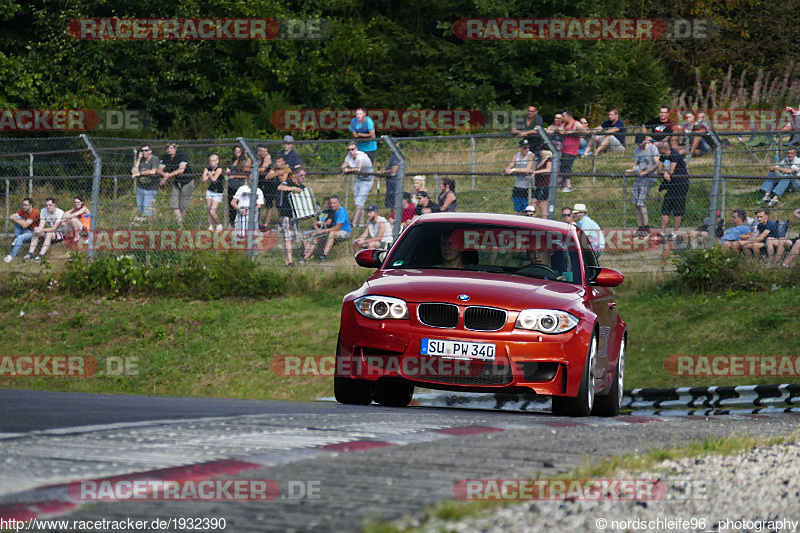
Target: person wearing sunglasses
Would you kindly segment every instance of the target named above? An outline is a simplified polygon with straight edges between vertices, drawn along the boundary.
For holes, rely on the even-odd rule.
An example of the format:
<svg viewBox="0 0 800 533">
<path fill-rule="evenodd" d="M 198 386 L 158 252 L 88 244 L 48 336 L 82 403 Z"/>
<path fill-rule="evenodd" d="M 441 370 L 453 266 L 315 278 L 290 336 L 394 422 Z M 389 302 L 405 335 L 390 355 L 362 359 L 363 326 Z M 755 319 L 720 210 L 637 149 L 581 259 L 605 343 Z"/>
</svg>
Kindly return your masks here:
<svg viewBox="0 0 800 533">
<path fill-rule="evenodd" d="M 354 198 L 355 208 L 353 220 L 353 226 L 358 227 L 364 227 L 364 217 L 365 213 L 364 208 L 368 196 L 372 189 L 374 181 L 373 169 L 373 165 L 372 161 L 367 154 L 357 149 L 356 143 L 350 143 L 348 146 L 348 153 L 344 161 L 341 166 L 342 170 L 345 174 L 355 174 L 354 189 Z"/>
</svg>

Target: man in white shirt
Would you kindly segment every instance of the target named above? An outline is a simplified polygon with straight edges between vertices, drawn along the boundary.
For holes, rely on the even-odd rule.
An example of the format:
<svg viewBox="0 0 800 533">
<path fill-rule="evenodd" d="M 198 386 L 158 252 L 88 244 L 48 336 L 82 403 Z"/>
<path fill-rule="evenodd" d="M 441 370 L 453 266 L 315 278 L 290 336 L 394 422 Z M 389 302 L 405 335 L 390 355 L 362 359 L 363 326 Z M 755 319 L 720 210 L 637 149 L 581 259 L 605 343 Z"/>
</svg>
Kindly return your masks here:
<svg viewBox="0 0 800 533">
<path fill-rule="evenodd" d="M 356 177 L 354 184 L 354 197 L 355 209 L 353 221 L 353 226 L 360 227 L 364 227 L 364 206 L 374 183 L 373 167 L 373 163 L 366 153 L 358 150 L 355 142 L 348 145 L 348 153 L 341 167 L 344 174 L 353 173 Z"/>
<path fill-rule="evenodd" d="M 231 202 L 231 206 L 238 211 L 235 221 L 235 227 L 236 235 L 241 236 L 245 236 L 249 226 L 249 221 L 251 217 L 249 210 L 251 199 L 251 189 L 248 183 L 238 188 Z M 265 198 L 262 190 L 259 187 L 256 191 L 256 211 L 255 215 L 256 225 L 258 222 L 258 213 L 260 209 L 265 203 Z"/>
<path fill-rule="evenodd" d="M 768 203 L 769 207 L 773 207 L 780 201 L 780 197 L 785 193 L 791 183 L 796 190 L 800 189 L 800 179 L 797 178 L 800 173 L 800 158 L 797 157 L 797 151 L 794 147 L 787 150 L 787 156 L 777 164 L 770 167 L 770 172 L 766 181 L 762 184 L 761 189 L 765 194 L 761 202 Z M 770 200 L 770 192 L 774 196 Z"/>
<path fill-rule="evenodd" d="M 585 204 L 577 203 L 572 210 L 575 220 L 575 225 L 582 229 L 588 238 L 597 256 L 603 253 L 605 246 L 605 238 L 599 225 L 587 215 L 587 209 Z"/>
<path fill-rule="evenodd" d="M 59 209 L 56 204 L 54 198 L 50 197 L 45 200 L 45 208 L 41 212 L 39 225 L 33 231 L 33 235 L 28 253 L 22 259 L 29 260 L 33 259 L 36 262 L 41 262 L 44 256 L 48 251 L 51 244 L 62 241 L 64 237 L 63 233 L 56 229 L 64 214 L 63 210 Z M 38 256 L 34 257 L 34 252 L 38 244 L 40 238 L 44 239 L 43 244 Z"/>
<path fill-rule="evenodd" d="M 385 217 L 378 215 L 378 209 L 376 205 L 370 205 L 367 210 L 368 224 L 363 234 L 353 242 L 354 253 L 366 248 L 375 249 L 381 248 L 388 249 L 392 243 L 392 227 L 387 221 Z"/>
</svg>

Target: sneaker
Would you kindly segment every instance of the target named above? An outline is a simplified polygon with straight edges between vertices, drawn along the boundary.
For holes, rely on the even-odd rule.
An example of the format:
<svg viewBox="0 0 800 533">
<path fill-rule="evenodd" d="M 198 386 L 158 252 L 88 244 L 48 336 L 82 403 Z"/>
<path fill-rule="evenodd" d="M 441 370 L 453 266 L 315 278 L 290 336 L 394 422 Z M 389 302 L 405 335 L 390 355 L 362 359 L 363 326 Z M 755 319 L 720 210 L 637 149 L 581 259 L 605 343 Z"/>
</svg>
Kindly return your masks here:
<svg viewBox="0 0 800 533">
<path fill-rule="evenodd" d="M 673 232 L 674 233 L 670 233 L 665 236 L 666 240 L 674 240 L 677 236 L 677 234 Z"/>
<path fill-rule="evenodd" d="M 32 259 L 36 263 L 41 263 L 43 258 L 43 256 L 41 255 L 39 255 Z"/>
<path fill-rule="evenodd" d="M 309 262 L 303 257 L 302 257 L 297 261 L 301 264 L 306 264 Z"/>
<path fill-rule="evenodd" d="M 761 204 L 765 204 L 769 202 L 770 200 L 770 198 L 768 194 L 761 199 L 759 203 Z"/>
<path fill-rule="evenodd" d="M 208 227 L 208 231 L 214 231 L 214 227 L 215 226 L 211 225 Z"/>
<path fill-rule="evenodd" d="M 295 264 L 292 262 L 289 263 L 284 265 L 286 266 L 284 267 L 291 268 L 295 267 Z"/>
<path fill-rule="evenodd" d="M 29 261 L 33 259 L 34 258 L 33 254 L 29 252 L 23 258 L 24 261 Z"/>
<path fill-rule="evenodd" d="M 318 262 L 322 263 L 327 261 L 327 256 L 325 255 L 321 255 L 318 260 Z"/>
<path fill-rule="evenodd" d="M 223 231 L 223 226 L 222 224 L 218 224 L 216 227 L 216 231 L 219 232 Z"/>
<path fill-rule="evenodd" d="M 779 198 L 774 198 L 770 200 L 768 204 L 768 207 L 772 207 L 778 204 L 779 202 Z"/>
<path fill-rule="evenodd" d="M 560 192 L 564 193 L 568 193 L 573 191 L 574 190 L 570 187 L 564 187 Z"/>
<path fill-rule="evenodd" d="M 591 157 L 593 154 L 593 152 L 591 151 L 587 151 L 583 153 L 582 157 L 586 158 L 587 157 Z"/>
<path fill-rule="evenodd" d="M 13 259 L 14 258 L 10 255 L 6 255 L 8 256 L 5 256 L 3 260 L 4 260 L 5 263 L 10 263 Z"/>
</svg>

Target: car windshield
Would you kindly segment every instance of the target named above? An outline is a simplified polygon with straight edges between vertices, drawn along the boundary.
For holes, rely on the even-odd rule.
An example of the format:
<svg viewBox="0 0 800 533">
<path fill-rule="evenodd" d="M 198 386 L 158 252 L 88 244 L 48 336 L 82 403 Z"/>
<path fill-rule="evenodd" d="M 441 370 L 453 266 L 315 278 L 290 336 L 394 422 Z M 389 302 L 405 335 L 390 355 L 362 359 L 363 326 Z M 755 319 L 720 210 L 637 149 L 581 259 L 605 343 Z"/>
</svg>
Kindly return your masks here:
<svg viewBox="0 0 800 533">
<path fill-rule="evenodd" d="M 578 254 L 579 246 L 566 234 L 556 231 L 504 225 L 443 222 L 431 222 L 413 225 L 408 229 L 392 251 L 384 268 L 401 269 L 441 269 L 475 271 L 522 276 L 575 283 L 581 282 Z"/>
</svg>

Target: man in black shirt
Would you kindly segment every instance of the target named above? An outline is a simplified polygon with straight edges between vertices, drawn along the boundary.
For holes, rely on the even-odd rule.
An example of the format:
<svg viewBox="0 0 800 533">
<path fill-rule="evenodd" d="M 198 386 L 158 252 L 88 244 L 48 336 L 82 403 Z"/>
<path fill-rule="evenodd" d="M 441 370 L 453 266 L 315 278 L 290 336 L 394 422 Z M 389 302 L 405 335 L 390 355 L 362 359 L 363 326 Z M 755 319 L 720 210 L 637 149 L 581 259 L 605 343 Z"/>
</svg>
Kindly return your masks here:
<svg viewBox="0 0 800 533">
<path fill-rule="evenodd" d="M 172 189 L 170 199 L 170 206 L 174 213 L 178 225 L 182 225 L 190 204 L 195 182 L 188 165 L 188 156 L 183 152 L 178 151 L 177 143 L 168 143 L 166 153 L 162 158 L 159 167 L 159 173 L 162 177 L 161 182 L 162 187 L 168 179 L 172 179 Z"/>
<path fill-rule="evenodd" d="M 642 128 L 642 133 L 648 133 L 649 130 L 654 143 L 660 141 L 666 141 L 671 142 L 669 135 L 677 130 L 677 125 L 670 120 L 670 108 L 666 106 L 662 106 L 659 110 L 659 116 L 648 120 Z"/>
</svg>

